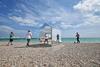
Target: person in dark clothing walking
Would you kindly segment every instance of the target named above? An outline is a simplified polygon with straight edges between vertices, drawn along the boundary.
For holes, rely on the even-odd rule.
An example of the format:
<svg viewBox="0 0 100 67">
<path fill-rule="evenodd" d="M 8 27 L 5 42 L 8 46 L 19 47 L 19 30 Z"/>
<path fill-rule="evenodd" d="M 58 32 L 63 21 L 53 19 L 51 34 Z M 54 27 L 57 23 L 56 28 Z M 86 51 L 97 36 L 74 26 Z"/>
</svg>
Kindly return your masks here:
<svg viewBox="0 0 100 67">
<path fill-rule="evenodd" d="M 8 47 L 10 43 L 12 45 L 13 45 L 12 41 L 13 42 L 14 33 L 12 31 L 10 34 L 9 42 L 8 43 Z"/>
<path fill-rule="evenodd" d="M 76 34 L 77 43 L 80 43 L 80 39 L 79 41 L 80 37 L 80 36 L 78 32 Z"/>
<path fill-rule="evenodd" d="M 59 34 L 57 34 L 56 38 L 57 36 L 57 42 L 59 42 Z"/>
</svg>

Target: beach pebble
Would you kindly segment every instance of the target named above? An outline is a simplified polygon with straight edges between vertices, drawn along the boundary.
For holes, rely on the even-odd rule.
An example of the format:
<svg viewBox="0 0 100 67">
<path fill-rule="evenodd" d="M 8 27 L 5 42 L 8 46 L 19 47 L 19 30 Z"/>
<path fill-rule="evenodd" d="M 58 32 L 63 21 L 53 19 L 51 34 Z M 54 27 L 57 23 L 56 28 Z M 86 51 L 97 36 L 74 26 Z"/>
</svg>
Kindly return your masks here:
<svg viewBox="0 0 100 67">
<path fill-rule="evenodd" d="M 15 45 L 11 47 L 6 47 L 8 46 L 4 47 L 5 46 L 1 47 L 0 45 L 0 64 L 3 64 L 1 65 L 0 66 L 1 67 L 94 67 L 92 66 L 96 67 L 100 67 L 100 61 L 99 59 L 100 55 L 99 50 L 100 52 L 100 44 L 96 46 L 94 45 L 91 46 L 91 43 L 90 45 L 86 44 L 78 45 L 80 44 L 75 45 L 71 44 L 67 44 L 62 46 L 63 45 L 57 45 L 50 47 L 45 47 L 47 48 L 43 47 L 36 48 L 32 47 L 16 48 L 14 47 L 23 47 L 24 45 L 19 44 L 21 45 L 16 46 L 18 45 Z"/>
</svg>

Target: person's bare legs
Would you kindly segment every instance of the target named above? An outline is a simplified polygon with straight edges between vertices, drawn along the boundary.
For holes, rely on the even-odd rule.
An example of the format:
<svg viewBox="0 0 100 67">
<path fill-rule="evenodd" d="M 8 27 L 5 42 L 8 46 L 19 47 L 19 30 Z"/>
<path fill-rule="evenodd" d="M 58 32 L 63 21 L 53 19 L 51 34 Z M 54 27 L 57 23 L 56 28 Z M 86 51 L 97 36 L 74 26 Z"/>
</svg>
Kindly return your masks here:
<svg viewBox="0 0 100 67">
<path fill-rule="evenodd" d="M 30 39 L 27 39 L 27 46 L 29 46 Z"/>
<path fill-rule="evenodd" d="M 12 41 L 11 44 L 12 45 L 13 45 Z"/>
<path fill-rule="evenodd" d="M 11 42 L 8 42 L 7 46 L 9 46 L 9 43 Z"/>
</svg>

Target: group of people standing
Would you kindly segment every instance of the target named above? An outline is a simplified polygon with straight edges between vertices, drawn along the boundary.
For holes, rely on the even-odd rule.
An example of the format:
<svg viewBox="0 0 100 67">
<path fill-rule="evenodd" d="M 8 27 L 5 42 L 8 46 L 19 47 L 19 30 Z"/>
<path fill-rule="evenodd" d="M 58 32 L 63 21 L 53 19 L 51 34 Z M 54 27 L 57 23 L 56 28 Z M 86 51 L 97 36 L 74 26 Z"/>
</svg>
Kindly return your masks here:
<svg viewBox="0 0 100 67">
<path fill-rule="evenodd" d="M 32 37 L 32 33 L 29 29 L 26 35 L 27 43 L 26 45 L 29 46 L 30 41 Z M 9 46 L 9 44 L 12 45 L 14 44 L 12 43 L 15 35 L 12 31 L 10 34 L 10 36 L 8 44 Z M 76 39 L 78 41 L 73 43 L 80 43 L 80 36 L 78 32 L 76 32 Z M 57 42 L 59 42 L 59 34 L 57 34 L 56 38 L 57 36 Z M 48 44 L 48 41 L 47 36 L 45 40 Z"/>
<path fill-rule="evenodd" d="M 29 46 L 30 41 L 32 37 L 32 33 L 29 29 L 28 31 L 25 37 L 26 37 L 27 41 L 27 44 L 25 45 Z M 9 34 L 10 36 L 9 40 L 8 45 L 11 44 L 9 45 L 13 45 L 13 42 L 12 44 L 15 34 L 12 32 Z"/>
</svg>

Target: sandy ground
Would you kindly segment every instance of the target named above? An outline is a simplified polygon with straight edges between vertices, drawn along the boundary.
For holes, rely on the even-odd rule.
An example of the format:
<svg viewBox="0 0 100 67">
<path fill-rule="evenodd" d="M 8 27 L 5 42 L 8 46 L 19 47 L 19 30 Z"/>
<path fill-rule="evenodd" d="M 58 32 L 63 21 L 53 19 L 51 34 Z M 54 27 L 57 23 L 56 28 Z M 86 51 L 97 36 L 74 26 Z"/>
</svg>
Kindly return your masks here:
<svg viewBox="0 0 100 67">
<path fill-rule="evenodd" d="M 0 67 L 100 67 L 100 43 L 87 43 L 75 44 L 71 43 L 63 44 L 44 46 L 45 47 L 38 45 L 39 46 L 34 45 L 30 44 L 32 45 L 30 47 L 26 47 L 25 43 L 19 43 L 17 42 L 13 44 L 15 45 L 6 46 L 7 43 L 5 42 L 0 42 Z"/>
</svg>

